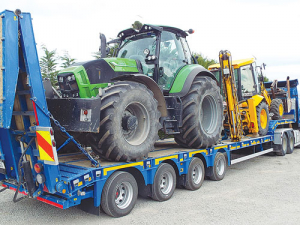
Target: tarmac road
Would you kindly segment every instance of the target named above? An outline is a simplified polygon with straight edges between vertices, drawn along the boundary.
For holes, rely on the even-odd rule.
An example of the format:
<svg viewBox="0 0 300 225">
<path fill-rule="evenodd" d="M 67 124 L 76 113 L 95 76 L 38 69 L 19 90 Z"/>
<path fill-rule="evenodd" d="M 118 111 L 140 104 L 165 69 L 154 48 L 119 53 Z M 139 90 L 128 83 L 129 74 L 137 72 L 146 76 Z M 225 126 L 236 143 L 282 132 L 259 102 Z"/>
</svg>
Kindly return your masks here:
<svg viewBox="0 0 300 225">
<path fill-rule="evenodd" d="M 132 224 L 223 224 L 300 224 L 300 149 L 295 149 L 294 153 L 285 157 L 275 156 L 261 156 L 229 167 L 224 180 L 217 182 L 215 181 L 205 180 L 202 187 L 198 190 L 194 192 L 182 189 L 177 189 L 171 199 L 166 202 L 156 202 L 150 199 L 145 199 L 139 198 L 135 207 L 128 216 L 120 218 L 112 218 L 103 213 L 100 217 L 88 214 L 76 208 L 71 208 L 66 210 L 62 210 L 33 199 L 27 199 L 17 203 L 12 203 L 13 191 L 6 191 L 0 194 L 0 225 L 17 224 L 25 224 L 30 225 L 37 224 L 41 225 L 70 224 L 87 224 L 91 225 L 98 224 Z"/>
</svg>

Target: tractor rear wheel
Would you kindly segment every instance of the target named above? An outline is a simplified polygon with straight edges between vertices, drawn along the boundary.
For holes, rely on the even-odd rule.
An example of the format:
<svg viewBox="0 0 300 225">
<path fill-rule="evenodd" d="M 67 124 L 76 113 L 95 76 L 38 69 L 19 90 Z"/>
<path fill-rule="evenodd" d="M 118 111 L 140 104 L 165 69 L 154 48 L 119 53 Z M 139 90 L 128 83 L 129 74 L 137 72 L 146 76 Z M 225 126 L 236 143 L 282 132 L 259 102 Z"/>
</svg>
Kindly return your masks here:
<svg viewBox="0 0 300 225">
<path fill-rule="evenodd" d="M 267 134 L 269 126 L 269 111 L 268 106 L 266 102 L 262 101 L 256 108 L 257 116 L 258 130 L 258 134 L 261 136 L 263 136 Z"/>
<path fill-rule="evenodd" d="M 217 143 L 220 138 L 223 125 L 223 110 L 222 97 L 220 93 L 220 89 L 217 84 L 212 78 L 208 77 L 196 77 L 187 95 L 183 97 L 182 101 L 183 103 L 183 121 L 182 130 L 181 134 L 175 136 L 175 141 L 180 145 L 184 147 L 199 148 L 206 148 L 211 146 Z"/>
<path fill-rule="evenodd" d="M 158 104 L 152 93 L 147 87 L 142 84 L 134 82 L 124 82 L 120 81 L 105 89 L 105 93 L 102 98 L 101 106 L 100 127 L 100 133 L 96 134 L 89 134 L 89 141 L 94 152 L 106 159 L 116 161 L 129 161 L 140 160 L 146 157 L 150 151 L 154 149 L 154 143 L 158 138 L 158 134 L 160 113 L 157 108 Z"/>
<path fill-rule="evenodd" d="M 281 99 L 274 99 L 271 101 L 270 110 L 270 114 L 273 114 L 272 119 L 273 120 L 278 120 L 282 119 L 284 111 L 283 103 Z"/>
</svg>

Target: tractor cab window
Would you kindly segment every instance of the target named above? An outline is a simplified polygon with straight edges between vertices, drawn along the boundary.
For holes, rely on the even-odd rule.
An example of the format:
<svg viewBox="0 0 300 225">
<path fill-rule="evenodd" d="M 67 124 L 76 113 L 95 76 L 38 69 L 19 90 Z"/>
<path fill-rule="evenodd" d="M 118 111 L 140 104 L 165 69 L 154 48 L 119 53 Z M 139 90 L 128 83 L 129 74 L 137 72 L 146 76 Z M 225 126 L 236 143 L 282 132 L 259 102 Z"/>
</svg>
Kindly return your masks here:
<svg viewBox="0 0 300 225">
<path fill-rule="evenodd" d="M 247 65 L 240 68 L 241 70 L 241 81 L 242 93 L 242 97 L 248 97 L 254 95 L 252 94 L 256 92 L 256 87 L 254 81 L 252 70 L 252 66 L 251 65 Z"/>
<path fill-rule="evenodd" d="M 126 58 L 138 60 L 140 61 L 142 65 L 143 73 L 151 77 L 153 76 L 154 66 L 156 65 L 152 64 L 146 64 L 146 56 L 144 52 L 146 48 L 150 51 L 148 55 L 155 55 L 156 45 L 156 40 L 157 36 L 153 33 L 145 33 L 126 38 L 121 44 L 120 48 L 118 52 L 117 57 L 122 58 Z"/>
<path fill-rule="evenodd" d="M 159 74 L 158 83 L 160 87 L 164 90 L 168 90 L 170 89 L 172 85 L 176 75 L 180 68 L 186 65 L 185 59 L 185 55 L 183 49 L 182 44 L 179 37 L 175 34 L 167 31 L 163 31 L 161 34 L 160 52 L 159 61 Z"/>
<path fill-rule="evenodd" d="M 185 38 L 181 38 L 181 40 L 184 50 L 185 57 L 186 59 L 186 63 L 188 64 L 192 64 L 193 60 L 192 55 L 189 48 L 188 44 Z"/>
</svg>

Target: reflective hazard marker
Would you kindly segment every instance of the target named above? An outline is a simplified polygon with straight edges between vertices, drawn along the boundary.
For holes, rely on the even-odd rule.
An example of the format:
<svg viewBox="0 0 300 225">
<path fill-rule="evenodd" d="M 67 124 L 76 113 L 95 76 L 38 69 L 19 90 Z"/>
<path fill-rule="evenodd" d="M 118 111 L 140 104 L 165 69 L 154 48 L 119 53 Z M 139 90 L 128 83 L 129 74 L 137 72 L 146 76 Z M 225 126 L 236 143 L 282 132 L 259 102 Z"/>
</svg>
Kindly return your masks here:
<svg viewBox="0 0 300 225">
<path fill-rule="evenodd" d="M 56 148 L 55 145 L 52 144 L 55 143 L 52 128 L 50 127 L 37 127 L 36 131 L 36 135 L 38 144 L 38 148 L 40 157 L 40 160 L 46 161 L 43 163 L 50 164 L 58 164 Z"/>
</svg>

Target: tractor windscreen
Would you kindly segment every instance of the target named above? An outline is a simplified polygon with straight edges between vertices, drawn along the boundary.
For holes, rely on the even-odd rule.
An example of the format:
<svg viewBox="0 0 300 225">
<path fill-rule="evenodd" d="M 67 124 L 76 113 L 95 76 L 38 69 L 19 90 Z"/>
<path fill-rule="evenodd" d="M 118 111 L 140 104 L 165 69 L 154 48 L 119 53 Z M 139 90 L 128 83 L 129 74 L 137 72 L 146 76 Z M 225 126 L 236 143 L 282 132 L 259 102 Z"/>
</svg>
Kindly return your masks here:
<svg viewBox="0 0 300 225">
<path fill-rule="evenodd" d="M 145 33 L 133 36 L 132 36 L 125 39 L 121 44 L 120 48 L 118 52 L 117 57 L 122 58 L 126 58 L 138 60 L 142 63 L 143 73 L 147 75 L 152 77 L 153 76 L 154 64 L 152 65 L 148 63 L 147 65 L 146 62 L 146 56 L 145 51 L 147 48 L 150 52 L 146 54 L 148 55 L 155 55 L 156 45 L 156 38 L 157 36 L 153 33 Z"/>
</svg>

